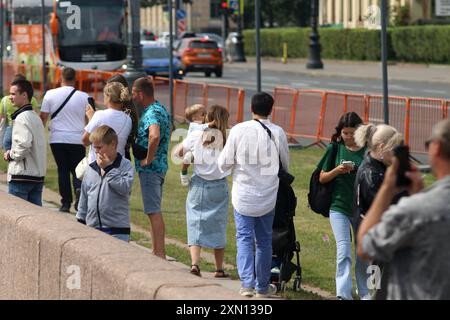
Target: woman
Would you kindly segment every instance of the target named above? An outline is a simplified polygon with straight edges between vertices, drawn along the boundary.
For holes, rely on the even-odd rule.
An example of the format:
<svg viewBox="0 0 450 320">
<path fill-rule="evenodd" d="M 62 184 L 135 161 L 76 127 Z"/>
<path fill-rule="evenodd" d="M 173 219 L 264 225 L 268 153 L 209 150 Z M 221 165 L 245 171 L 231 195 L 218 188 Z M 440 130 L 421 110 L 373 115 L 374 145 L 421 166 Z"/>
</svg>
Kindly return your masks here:
<svg viewBox="0 0 450 320">
<path fill-rule="evenodd" d="M 386 168 L 391 165 L 393 156 L 393 149 L 402 144 L 403 139 L 401 134 L 393 127 L 384 124 L 376 126 L 371 124 L 358 127 L 355 133 L 355 140 L 357 145 L 362 147 L 367 145 L 368 152 L 365 157 L 357 172 L 354 193 L 354 207 L 353 218 L 354 234 L 356 235 L 360 224 L 365 215 L 368 211 L 384 179 Z M 383 269 L 381 288 L 377 292 L 376 299 L 383 299 L 383 296 L 387 289 L 385 285 L 387 278 L 387 269 L 379 264 L 377 265 Z M 396 203 L 405 194 L 404 192 L 397 195 L 392 203 Z M 364 276 L 368 277 L 367 272 Z"/>
<path fill-rule="evenodd" d="M 191 273 L 201 277 L 199 264 L 201 248 L 206 247 L 214 249 L 216 271 L 215 277 L 221 278 L 230 276 L 223 269 L 224 250 L 226 243 L 226 236 L 228 213 L 228 184 L 226 178 L 231 172 L 221 173 L 217 164 L 217 160 L 225 144 L 228 125 L 229 113 L 225 108 L 215 105 L 210 108 L 207 114 L 207 122 L 215 122 L 215 127 L 204 131 L 192 131 L 183 142 L 182 148 L 177 154 L 182 157 L 188 150 L 194 154 L 193 175 L 190 185 L 186 203 L 188 238 L 192 262 Z"/>
<path fill-rule="evenodd" d="M 124 110 L 130 115 L 132 122 L 132 128 L 125 147 L 125 158 L 131 161 L 130 148 L 133 142 L 136 137 L 139 120 L 139 116 L 136 108 L 132 100 L 128 100 L 130 101 L 125 101 L 124 106 Z M 120 83 L 131 92 L 130 87 L 129 89 L 128 83 L 124 76 L 120 74 L 116 74 L 111 77 L 107 80 L 107 83 L 116 82 Z"/>
<path fill-rule="evenodd" d="M 355 142 L 354 133 L 357 127 L 363 123 L 360 117 L 354 112 L 349 112 L 342 116 L 336 128 L 336 133 L 331 137 L 332 143 L 338 144 L 335 163 L 330 166 L 328 159 L 330 158 L 333 149 L 331 143 L 328 147 L 323 160 L 323 165 L 319 180 L 323 184 L 333 181 L 335 181 L 332 196 L 332 201 L 329 216 L 332 229 L 336 240 L 337 252 L 336 289 L 336 294 L 338 299 L 348 300 L 352 299 L 351 225 L 354 182 L 357 170 L 363 160 L 366 148 L 358 146 Z M 362 278 L 361 273 L 357 271 L 356 275 L 358 289 L 358 293 L 361 298 L 366 298 L 368 294 L 366 282 L 366 277 Z M 361 264 L 357 257 L 356 266 L 358 271 Z"/>
<path fill-rule="evenodd" d="M 124 105 L 132 99 L 128 89 L 118 82 L 107 83 L 104 89 L 104 104 L 107 109 L 94 112 L 92 106 L 88 105 L 86 108 L 86 115 L 89 121 L 89 122 L 85 128 L 85 132 L 83 136 L 83 143 L 86 147 L 90 145 L 89 136 L 97 127 L 104 125 L 111 127 L 116 133 L 118 137 L 118 142 L 117 151 L 123 156 L 125 156 L 125 146 L 131 131 L 132 125 L 132 121 L 129 115 L 124 112 Z M 92 163 L 96 159 L 94 150 L 91 147 L 88 158 L 88 163 Z"/>
</svg>

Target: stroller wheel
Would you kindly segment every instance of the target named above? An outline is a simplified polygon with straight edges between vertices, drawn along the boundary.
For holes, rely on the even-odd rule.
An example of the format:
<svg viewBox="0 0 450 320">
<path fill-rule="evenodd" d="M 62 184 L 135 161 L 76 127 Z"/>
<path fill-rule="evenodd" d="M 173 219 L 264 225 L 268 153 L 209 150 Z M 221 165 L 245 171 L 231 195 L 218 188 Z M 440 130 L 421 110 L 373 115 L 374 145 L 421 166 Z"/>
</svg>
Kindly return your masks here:
<svg viewBox="0 0 450 320">
<path fill-rule="evenodd" d="M 296 292 L 300 291 L 301 282 L 301 278 L 300 277 L 296 277 L 293 284 L 293 290 Z"/>
</svg>

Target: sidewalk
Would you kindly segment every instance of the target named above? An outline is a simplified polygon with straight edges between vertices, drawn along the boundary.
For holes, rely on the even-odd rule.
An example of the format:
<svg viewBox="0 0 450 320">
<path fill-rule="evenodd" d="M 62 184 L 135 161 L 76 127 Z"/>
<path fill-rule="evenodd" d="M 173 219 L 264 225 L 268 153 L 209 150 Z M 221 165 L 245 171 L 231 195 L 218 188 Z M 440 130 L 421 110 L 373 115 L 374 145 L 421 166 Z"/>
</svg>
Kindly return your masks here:
<svg viewBox="0 0 450 320">
<path fill-rule="evenodd" d="M 382 80 L 382 75 L 381 62 L 363 61 L 333 60 L 323 59 L 324 69 L 320 70 L 311 70 L 306 68 L 307 59 L 288 59 L 287 63 L 283 64 L 280 58 L 267 57 L 262 59 L 261 66 L 262 71 L 275 71 L 301 75 L 313 76 L 338 77 L 364 79 Z M 388 69 L 389 80 L 396 80 L 429 83 L 450 83 L 450 65 L 419 64 L 395 62 L 389 62 Z M 243 63 L 226 63 L 226 68 L 253 70 L 256 69 L 256 57 L 247 57 L 247 62 Z"/>
</svg>

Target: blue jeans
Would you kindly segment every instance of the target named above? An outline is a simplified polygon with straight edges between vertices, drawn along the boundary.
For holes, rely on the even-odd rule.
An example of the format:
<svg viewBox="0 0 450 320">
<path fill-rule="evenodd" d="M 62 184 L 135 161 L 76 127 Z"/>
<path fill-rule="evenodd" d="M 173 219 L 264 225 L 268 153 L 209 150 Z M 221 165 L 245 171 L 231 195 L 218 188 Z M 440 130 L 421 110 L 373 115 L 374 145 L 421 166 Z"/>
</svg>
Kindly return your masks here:
<svg viewBox="0 0 450 320">
<path fill-rule="evenodd" d="M 337 251 L 336 274 L 336 295 L 345 299 L 352 300 L 352 275 L 351 236 L 351 222 L 349 217 L 342 213 L 334 211 L 330 211 L 330 221 L 336 241 Z M 355 272 L 358 291 L 358 294 L 361 298 L 365 296 L 369 293 L 367 286 L 367 280 L 369 276 L 366 272 L 367 270 L 368 264 L 364 262 L 356 255 L 356 259 Z"/>
<path fill-rule="evenodd" d="M 42 194 L 44 183 L 39 183 L 19 182 L 11 181 L 8 185 L 9 190 L 9 194 L 16 196 L 39 206 L 42 206 Z"/>
<path fill-rule="evenodd" d="M 272 252 L 272 229 L 275 211 L 274 210 L 261 217 L 252 217 L 241 215 L 234 209 L 234 214 L 236 229 L 237 253 L 237 266 L 242 288 L 255 288 L 258 293 L 263 293 L 267 291 L 269 286 L 271 274 Z M 255 244 L 256 246 L 256 258 L 255 255 Z"/>
<path fill-rule="evenodd" d="M 12 126 L 7 126 L 5 129 L 5 131 L 2 143 L 3 144 L 3 148 L 5 151 L 10 150 L 11 150 L 12 144 Z"/>
</svg>

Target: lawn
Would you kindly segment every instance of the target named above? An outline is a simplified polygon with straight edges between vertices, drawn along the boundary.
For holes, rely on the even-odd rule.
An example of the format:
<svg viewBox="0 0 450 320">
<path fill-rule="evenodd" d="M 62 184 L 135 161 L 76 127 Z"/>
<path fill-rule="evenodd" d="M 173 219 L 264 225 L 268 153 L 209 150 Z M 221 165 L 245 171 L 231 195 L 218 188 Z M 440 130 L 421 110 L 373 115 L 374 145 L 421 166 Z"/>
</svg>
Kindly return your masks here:
<svg viewBox="0 0 450 320">
<path fill-rule="evenodd" d="M 290 171 L 296 178 L 293 185 L 298 201 L 296 215 L 294 220 L 297 238 L 301 245 L 301 260 L 303 283 L 310 285 L 335 294 L 335 254 L 336 248 L 333 234 L 328 220 L 310 210 L 307 205 L 307 196 L 310 176 L 324 151 L 316 146 L 306 149 L 290 149 Z M 166 227 L 166 237 L 185 242 L 187 238 L 185 211 L 185 201 L 188 189 L 181 186 L 179 179 L 179 166 L 169 162 L 169 169 L 165 180 L 162 206 Z M 136 174 L 131 200 L 131 217 L 132 223 L 148 229 L 149 225 L 148 217 L 144 215 L 138 178 Z M 225 253 L 225 263 L 236 266 L 235 230 L 230 200 L 228 230 L 227 228 L 228 241 Z M 46 178 L 46 186 L 54 191 L 58 191 L 56 167 L 49 147 L 48 149 L 48 172 Z M 190 264 L 188 252 L 168 246 L 168 253 L 178 260 L 189 265 Z M 293 299 L 315 298 L 302 292 L 296 293 L 289 291 L 286 296 Z M 144 245 L 149 242 L 143 235 L 134 231 L 132 238 Z M 205 263 L 205 270 L 213 271 L 213 266 Z M 6 170 L 5 162 L 0 161 L 0 170 Z M 434 180 L 428 175 L 425 183 L 429 184 Z M 230 271 L 235 279 L 237 275 L 235 271 Z M 172 141 L 171 149 L 176 144 Z M 231 178 L 229 180 L 231 189 Z"/>
</svg>

